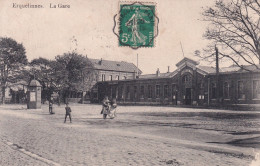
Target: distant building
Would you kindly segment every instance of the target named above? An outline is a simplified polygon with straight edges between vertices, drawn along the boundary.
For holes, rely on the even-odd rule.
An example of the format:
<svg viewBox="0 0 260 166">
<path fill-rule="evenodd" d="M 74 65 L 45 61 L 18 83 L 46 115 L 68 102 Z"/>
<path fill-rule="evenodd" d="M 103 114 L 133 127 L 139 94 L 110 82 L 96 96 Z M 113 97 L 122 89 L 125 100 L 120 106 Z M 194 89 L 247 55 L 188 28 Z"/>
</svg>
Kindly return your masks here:
<svg viewBox="0 0 260 166">
<path fill-rule="evenodd" d="M 27 90 L 27 83 L 24 81 L 18 81 L 20 82 L 10 84 L 6 89 L 5 87 L 5 103 L 25 103 L 26 101 L 26 94 L 25 94 Z M 0 94 L 0 103 L 2 103 L 3 97 L 3 93 L 1 89 Z"/>
<path fill-rule="evenodd" d="M 123 61 L 112 61 L 100 59 L 89 59 L 92 63 L 95 70 L 97 71 L 98 75 L 97 81 L 112 81 L 116 80 L 133 79 L 137 74 L 139 75 L 142 73 L 140 69 L 136 69 L 138 68 L 132 63 L 130 63 Z"/>
<path fill-rule="evenodd" d="M 246 104 L 260 103 L 260 70 L 253 66 L 244 66 L 244 68 L 252 71 L 243 70 L 235 66 L 219 69 L 219 75 L 217 78 L 215 67 L 204 66 L 200 66 L 198 62 L 188 58 L 184 58 L 180 62 L 176 64 L 177 68 L 174 72 L 160 73 L 159 68 L 155 74 L 141 75 L 137 78 L 124 80 L 100 81 L 97 83 L 98 91 L 98 100 L 100 101 L 104 98 L 105 94 L 111 98 L 117 98 L 118 102 L 125 103 L 154 104 L 190 105 L 208 105 L 231 104 Z"/>
<path fill-rule="evenodd" d="M 89 59 L 93 65 L 93 69 L 95 70 L 97 74 L 97 78 L 91 83 L 92 88 L 91 92 L 93 93 L 87 92 L 68 91 L 68 99 L 66 99 L 70 102 L 77 102 L 81 101 L 83 96 L 84 96 L 84 100 L 90 101 L 88 100 L 92 99 L 94 101 L 98 100 L 97 95 L 98 89 L 96 85 L 97 82 L 108 81 L 121 80 L 132 79 L 141 74 L 141 70 L 136 67 L 133 63 L 130 63 L 122 61 L 112 61 L 100 59 Z M 5 94 L 5 102 L 8 103 L 23 103 L 25 99 L 25 94 L 27 90 L 27 87 L 28 83 L 24 82 L 18 82 L 7 88 L 6 87 Z M 0 92 L 0 102 L 2 102 L 2 89 Z"/>
<path fill-rule="evenodd" d="M 101 59 L 91 59 L 89 58 L 93 66 L 93 67 L 97 74 L 97 78 L 92 83 L 93 89 L 92 87 L 91 93 L 87 92 L 85 96 L 85 100 L 89 100 L 96 101 L 98 100 L 98 88 L 96 85 L 97 82 L 121 80 L 133 79 L 142 73 L 142 71 L 136 67 L 133 63 L 129 63 L 124 61 L 113 61 Z M 69 101 L 78 102 L 82 99 L 82 92 L 72 92 L 70 95 Z"/>
</svg>

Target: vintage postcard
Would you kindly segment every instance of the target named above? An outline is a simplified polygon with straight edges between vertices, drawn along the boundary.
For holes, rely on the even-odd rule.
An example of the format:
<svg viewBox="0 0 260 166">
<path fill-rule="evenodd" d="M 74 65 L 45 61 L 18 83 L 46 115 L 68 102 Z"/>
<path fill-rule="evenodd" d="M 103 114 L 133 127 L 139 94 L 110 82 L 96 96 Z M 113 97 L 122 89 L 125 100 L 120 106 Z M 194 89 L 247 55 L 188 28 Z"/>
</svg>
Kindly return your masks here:
<svg viewBox="0 0 260 166">
<path fill-rule="evenodd" d="M 0 166 L 19 165 L 107 165 L 124 166 L 133 165 L 144 166 L 159 165 L 192 166 L 210 165 L 217 166 L 260 166 L 260 2 L 255 0 L 90 0 L 0 0 Z"/>
</svg>

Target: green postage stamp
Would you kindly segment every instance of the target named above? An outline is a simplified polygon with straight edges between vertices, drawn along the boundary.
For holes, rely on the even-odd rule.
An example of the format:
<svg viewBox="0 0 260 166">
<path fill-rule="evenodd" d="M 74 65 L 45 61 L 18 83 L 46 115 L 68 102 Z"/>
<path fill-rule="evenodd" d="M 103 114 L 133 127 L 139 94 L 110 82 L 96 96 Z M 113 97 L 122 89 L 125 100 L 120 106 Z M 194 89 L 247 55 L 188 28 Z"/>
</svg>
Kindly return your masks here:
<svg viewBox="0 0 260 166">
<path fill-rule="evenodd" d="M 154 39 L 157 35 L 158 31 L 158 18 L 155 14 L 155 5 L 152 3 L 148 4 L 144 4 L 140 2 L 135 2 L 131 4 L 121 3 L 120 2 L 119 23 L 119 31 L 118 36 L 119 42 L 119 46 L 128 46 L 132 48 L 136 49 L 140 47 L 154 47 L 155 43 Z"/>
</svg>

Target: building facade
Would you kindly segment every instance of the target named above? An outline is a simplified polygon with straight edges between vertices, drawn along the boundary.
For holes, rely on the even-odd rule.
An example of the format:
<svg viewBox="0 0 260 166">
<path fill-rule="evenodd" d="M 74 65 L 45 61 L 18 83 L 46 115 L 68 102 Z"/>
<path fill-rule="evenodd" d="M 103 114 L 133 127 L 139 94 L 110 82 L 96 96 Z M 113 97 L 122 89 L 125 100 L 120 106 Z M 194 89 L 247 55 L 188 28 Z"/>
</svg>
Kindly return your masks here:
<svg viewBox="0 0 260 166">
<path fill-rule="evenodd" d="M 123 61 L 114 61 L 99 59 L 89 59 L 91 62 L 96 73 L 97 78 L 95 80 L 92 84 L 93 86 L 90 93 L 86 95 L 89 96 L 89 99 L 93 102 L 97 102 L 98 100 L 98 89 L 97 82 L 116 81 L 122 80 L 133 79 L 138 75 L 139 75 L 143 72 L 139 69 L 132 63 L 127 62 Z"/>
<path fill-rule="evenodd" d="M 111 81 L 116 80 L 133 79 L 138 73 L 139 75 L 142 73 L 141 70 L 136 67 L 133 63 L 129 63 L 124 61 L 112 61 L 100 59 L 89 59 L 91 62 L 94 68 L 94 69 L 97 73 L 97 81 Z"/>
<path fill-rule="evenodd" d="M 101 102 L 105 95 L 111 98 L 116 98 L 119 103 L 155 104 L 188 105 L 208 105 L 231 104 L 249 104 L 260 103 L 260 70 L 253 66 L 245 66 L 250 72 L 246 70 L 241 70 L 240 68 L 233 66 L 220 69 L 217 75 L 215 67 L 201 66 L 195 61 L 188 58 L 185 58 L 176 64 L 177 68 L 174 72 L 160 73 L 159 69 L 156 74 L 140 75 L 137 79 L 136 77 L 131 79 L 106 81 L 99 81 L 97 84 L 98 93 L 97 100 Z"/>
</svg>

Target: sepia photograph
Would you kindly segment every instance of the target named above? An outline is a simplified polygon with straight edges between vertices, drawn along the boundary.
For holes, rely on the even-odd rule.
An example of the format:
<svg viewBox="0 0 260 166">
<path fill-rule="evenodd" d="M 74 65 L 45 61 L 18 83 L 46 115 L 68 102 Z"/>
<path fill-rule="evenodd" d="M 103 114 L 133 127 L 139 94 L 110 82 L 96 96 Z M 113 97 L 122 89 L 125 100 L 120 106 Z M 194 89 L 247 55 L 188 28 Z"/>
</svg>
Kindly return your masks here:
<svg viewBox="0 0 260 166">
<path fill-rule="evenodd" d="M 260 166 L 260 0 L 88 0 L 0 0 L 0 166 Z"/>
</svg>

